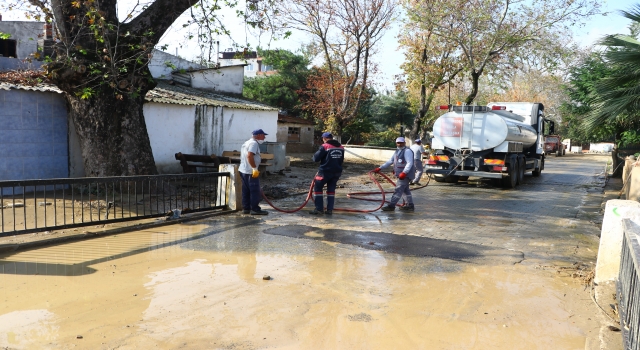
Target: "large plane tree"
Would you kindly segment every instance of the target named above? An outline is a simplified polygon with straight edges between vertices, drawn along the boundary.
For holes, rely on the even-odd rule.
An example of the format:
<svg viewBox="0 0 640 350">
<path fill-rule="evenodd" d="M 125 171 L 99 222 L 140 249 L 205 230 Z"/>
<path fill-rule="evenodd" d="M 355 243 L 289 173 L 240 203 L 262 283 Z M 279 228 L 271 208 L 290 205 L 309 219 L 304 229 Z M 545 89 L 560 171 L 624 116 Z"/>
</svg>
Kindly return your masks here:
<svg viewBox="0 0 640 350">
<path fill-rule="evenodd" d="M 118 13 L 118 0 L 4 0 L 4 10 L 24 11 L 33 16 L 54 24 L 56 40 L 55 54 L 46 66 L 46 76 L 64 92 L 71 117 L 80 141 L 86 175 L 91 176 L 115 176 L 152 174 L 157 173 L 143 114 L 143 104 L 146 93 L 156 85 L 147 66 L 153 50 L 167 30 L 185 13 L 183 25 L 195 28 L 190 36 L 204 47 L 211 47 L 216 34 L 228 34 L 217 15 L 220 6 L 237 7 L 231 0 L 180 0 L 130 1 L 133 5 L 129 13 Z M 241 19 L 255 27 L 262 28 L 266 27 L 270 0 L 260 0 L 247 3 L 246 10 L 237 11 Z"/>
</svg>

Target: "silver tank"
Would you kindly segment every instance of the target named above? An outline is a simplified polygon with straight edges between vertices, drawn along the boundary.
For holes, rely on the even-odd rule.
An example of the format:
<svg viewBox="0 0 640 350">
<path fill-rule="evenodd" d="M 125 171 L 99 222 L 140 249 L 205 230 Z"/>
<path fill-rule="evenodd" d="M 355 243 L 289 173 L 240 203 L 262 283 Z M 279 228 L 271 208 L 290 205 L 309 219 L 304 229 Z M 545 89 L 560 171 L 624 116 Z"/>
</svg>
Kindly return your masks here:
<svg viewBox="0 0 640 350">
<path fill-rule="evenodd" d="M 524 117 L 505 111 L 489 111 L 483 112 L 477 111 L 475 112 L 449 112 L 443 115 L 436 120 L 433 127 L 434 138 L 445 146 L 454 149 L 470 149 L 474 151 L 479 151 L 494 148 L 506 141 L 521 142 L 524 149 L 536 143 L 537 133 L 533 126 L 523 123 Z"/>
</svg>

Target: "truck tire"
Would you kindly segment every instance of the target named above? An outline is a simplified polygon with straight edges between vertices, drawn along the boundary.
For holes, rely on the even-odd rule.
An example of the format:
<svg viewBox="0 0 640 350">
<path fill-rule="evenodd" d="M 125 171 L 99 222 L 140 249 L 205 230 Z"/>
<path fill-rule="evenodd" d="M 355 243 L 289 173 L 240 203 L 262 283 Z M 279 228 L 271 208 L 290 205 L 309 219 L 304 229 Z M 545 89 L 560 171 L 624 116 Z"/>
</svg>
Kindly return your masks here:
<svg viewBox="0 0 640 350">
<path fill-rule="evenodd" d="M 558 157 L 562 155 L 562 152 L 559 150 L 558 149 L 555 153 L 555 156 Z"/>
<path fill-rule="evenodd" d="M 445 182 L 448 183 L 457 183 L 459 180 L 459 176 L 452 176 L 450 175 L 445 177 Z"/>
<path fill-rule="evenodd" d="M 541 174 L 542 170 L 544 167 L 544 158 L 542 158 L 539 163 L 539 167 L 538 168 L 533 170 L 532 172 L 532 176 L 537 177 L 539 177 Z"/>
<path fill-rule="evenodd" d="M 524 180 L 525 166 L 526 168 L 525 160 L 523 156 L 519 156 L 518 159 L 518 167 L 517 180 L 517 184 L 519 185 L 523 184 Z"/>
<path fill-rule="evenodd" d="M 434 177 L 433 177 L 436 182 L 440 183 L 445 182 L 445 176 L 439 175 L 434 175 Z"/>
<path fill-rule="evenodd" d="M 459 181 L 467 181 L 469 177 L 469 176 L 458 176 Z"/>
<path fill-rule="evenodd" d="M 502 187 L 508 189 L 515 189 L 517 185 L 517 180 L 519 169 L 518 163 L 517 160 L 512 159 L 512 163 L 508 164 L 509 174 L 509 176 L 505 177 L 502 178 Z"/>
</svg>

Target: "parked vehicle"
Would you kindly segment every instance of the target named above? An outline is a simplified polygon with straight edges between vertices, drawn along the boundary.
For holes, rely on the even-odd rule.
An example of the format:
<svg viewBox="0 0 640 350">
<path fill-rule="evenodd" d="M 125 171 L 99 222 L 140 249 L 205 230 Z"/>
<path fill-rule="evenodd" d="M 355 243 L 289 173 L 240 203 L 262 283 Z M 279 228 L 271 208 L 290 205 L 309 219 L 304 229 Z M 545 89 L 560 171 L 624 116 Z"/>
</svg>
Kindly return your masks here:
<svg viewBox="0 0 640 350">
<path fill-rule="evenodd" d="M 554 122 L 544 118 L 544 104 L 525 102 L 499 102 L 481 106 L 442 106 L 438 108 L 450 110 L 435 121 L 433 128 L 432 152 L 425 166 L 425 173 L 435 174 L 435 181 L 455 183 L 460 180 L 465 180 L 470 176 L 493 179 L 493 184 L 508 188 L 514 188 L 524 181 L 524 174 L 529 172 L 536 177 L 541 175 L 545 162 L 544 137 L 545 125 L 550 134 L 554 132 Z"/>
<path fill-rule="evenodd" d="M 556 156 L 560 156 L 565 155 L 566 151 L 565 145 L 561 141 L 560 135 L 546 135 L 544 138 L 544 150 L 546 155 L 553 154 Z"/>
</svg>

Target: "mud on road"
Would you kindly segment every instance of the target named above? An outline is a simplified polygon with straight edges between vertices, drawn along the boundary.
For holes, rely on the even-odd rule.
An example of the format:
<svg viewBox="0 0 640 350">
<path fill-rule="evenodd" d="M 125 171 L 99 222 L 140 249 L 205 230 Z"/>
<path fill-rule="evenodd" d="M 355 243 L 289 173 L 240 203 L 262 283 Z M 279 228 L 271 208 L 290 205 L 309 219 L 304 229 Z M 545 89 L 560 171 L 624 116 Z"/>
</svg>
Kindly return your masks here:
<svg viewBox="0 0 640 350">
<path fill-rule="evenodd" d="M 270 199 L 280 199 L 295 195 L 300 195 L 308 193 L 312 181 L 318 169 L 319 163 L 312 162 L 312 153 L 299 153 L 297 154 L 290 154 L 291 161 L 290 166 L 280 173 L 269 174 L 261 178 L 261 185 L 266 196 Z M 347 192 L 361 188 L 362 186 L 373 185 L 368 173 L 372 170 L 382 164 L 382 162 L 362 160 L 345 160 L 343 167 L 343 174 L 338 184 L 338 189 L 343 189 Z"/>
</svg>

